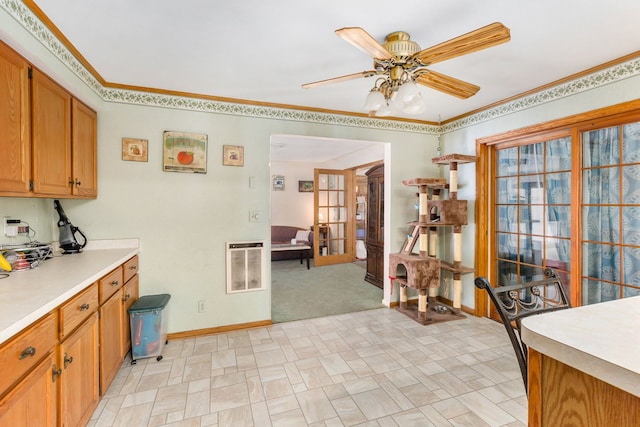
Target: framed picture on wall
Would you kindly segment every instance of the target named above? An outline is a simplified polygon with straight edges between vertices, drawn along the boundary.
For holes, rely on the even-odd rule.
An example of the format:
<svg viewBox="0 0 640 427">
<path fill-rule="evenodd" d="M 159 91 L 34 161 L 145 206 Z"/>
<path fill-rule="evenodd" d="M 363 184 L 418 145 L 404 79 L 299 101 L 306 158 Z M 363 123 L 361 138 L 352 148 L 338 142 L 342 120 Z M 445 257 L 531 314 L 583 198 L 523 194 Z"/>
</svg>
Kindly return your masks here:
<svg viewBox="0 0 640 427">
<path fill-rule="evenodd" d="M 173 131 L 165 131 L 163 135 L 163 170 L 169 172 L 203 173 L 207 173 L 207 135 L 203 134 L 189 133 Z"/>
<path fill-rule="evenodd" d="M 301 192 L 313 192 L 314 190 L 314 182 L 312 181 L 298 181 L 299 185 L 299 187 L 298 191 Z"/>
<path fill-rule="evenodd" d="M 126 138 L 122 138 L 122 160 L 129 161 L 148 162 L 148 140 L 144 139 Z"/>
<path fill-rule="evenodd" d="M 223 165 L 228 166 L 244 166 L 244 146 L 239 146 L 223 145 Z"/>
<path fill-rule="evenodd" d="M 285 177 L 281 175 L 274 175 L 273 178 L 273 187 L 272 187 L 274 191 L 284 191 L 285 187 Z"/>
</svg>

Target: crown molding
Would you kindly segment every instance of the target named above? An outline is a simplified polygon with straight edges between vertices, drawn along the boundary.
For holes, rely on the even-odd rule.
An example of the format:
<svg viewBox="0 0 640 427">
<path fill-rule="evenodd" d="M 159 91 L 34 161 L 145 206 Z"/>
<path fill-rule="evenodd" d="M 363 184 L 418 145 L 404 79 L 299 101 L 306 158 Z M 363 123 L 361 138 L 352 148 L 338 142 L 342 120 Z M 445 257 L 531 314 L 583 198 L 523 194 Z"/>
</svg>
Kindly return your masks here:
<svg viewBox="0 0 640 427">
<path fill-rule="evenodd" d="M 521 97 L 502 102 L 441 125 L 415 121 L 394 120 L 321 111 L 300 108 L 263 105 L 247 102 L 219 101 L 206 96 L 170 94 L 165 91 L 140 90 L 104 85 L 94 75 L 40 19 L 36 14 L 20 0 L 0 0 L 0 7 L 21 25 L 105 102 L 110 102 L 222 114 L 333 125 L 438 135 L 447 133 L 583 92 L 635 76 L 640 75 L 640 58 L 636 58 L 557 85 L 528 93 Z"/>
</svg>

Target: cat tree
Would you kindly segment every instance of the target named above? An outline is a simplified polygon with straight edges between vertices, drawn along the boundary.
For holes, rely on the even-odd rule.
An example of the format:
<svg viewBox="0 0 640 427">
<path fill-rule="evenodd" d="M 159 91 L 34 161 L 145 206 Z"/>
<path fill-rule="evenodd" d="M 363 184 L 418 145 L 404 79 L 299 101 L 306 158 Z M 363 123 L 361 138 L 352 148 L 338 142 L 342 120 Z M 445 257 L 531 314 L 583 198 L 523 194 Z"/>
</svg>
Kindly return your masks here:
<svg viewBox="0 0 640 427">
<path fill-rule="evenodd" d="M 449 182 L 443 178 L 416 178 L 403 181 L 403 185 L 418 187 L 419 215 L 417 222 L 412 222 L 413 230 L 400 251 L 389 255 L 389 269 L 392 286 L 397 282 L 400 286 L 400 302 L 397 309 L 422 324 L 452 320 L 456 318 L 464 317 L 461 312 L 462 287 L 461 274 L 474 272 L 473 268 L 462 266 L 462 226 L 468 224 L 467 200 L 457 200 L 458 184 L 458 165 L 475 161 L 475 156 L 451 154 L 431 159 L 434 164 L 449 165 Z M 438 258 L 438 229 L 444 227 L 452 229 L 453 251 L 453 261 L 449 262 Z M 452 275 L 453 294 L 451 307 L 438 302 L 442 272 Z M 418 290 L 418 306 L 408 304 L 407 287 Z M 448 190 L 448 199 L 441 199 L 444 190 Z M 414 253 L 415 244 L 418 243 L 418 254 Z"/>
</svg>

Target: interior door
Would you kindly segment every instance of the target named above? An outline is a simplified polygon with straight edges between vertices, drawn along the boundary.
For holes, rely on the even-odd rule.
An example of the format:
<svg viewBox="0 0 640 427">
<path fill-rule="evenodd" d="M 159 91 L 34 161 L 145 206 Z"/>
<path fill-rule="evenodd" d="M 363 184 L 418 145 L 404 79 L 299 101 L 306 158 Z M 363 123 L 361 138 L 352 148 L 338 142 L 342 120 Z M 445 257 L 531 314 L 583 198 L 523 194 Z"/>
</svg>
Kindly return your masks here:
<svg viewBox="0 0 640 427">
<path fill-rule="evenodd" d="M 353 190 L 354 186 L 355 172 L 348 170 L 314 169 L 314 266 L 320 266 L 351 262 L 354 260 L 354 241 L 355 231 L 354 194 Z"/>
</svg>

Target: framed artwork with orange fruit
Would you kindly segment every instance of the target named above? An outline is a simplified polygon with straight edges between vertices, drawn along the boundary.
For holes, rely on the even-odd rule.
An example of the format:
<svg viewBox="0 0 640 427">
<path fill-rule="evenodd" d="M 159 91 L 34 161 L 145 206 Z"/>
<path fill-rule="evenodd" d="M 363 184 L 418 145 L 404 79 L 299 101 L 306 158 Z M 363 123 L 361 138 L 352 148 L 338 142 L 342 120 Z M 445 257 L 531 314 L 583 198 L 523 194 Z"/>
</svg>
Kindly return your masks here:
<svg viewBox="0 0 640 427">
<path fill-rule="evenodd" d="M 148 140 L 144 139 L 126 138 L 122 138 L 122 160 L 127 161 L 131 161 L 148 162 Z"/>
<path fill-rule="evenodd" d="M 175 131 L 165 131 L 163 135 L 163 170 L 171 172 L 202 173 L 207 173 L 207 134 L 188 133 Z"/>
</svg>

